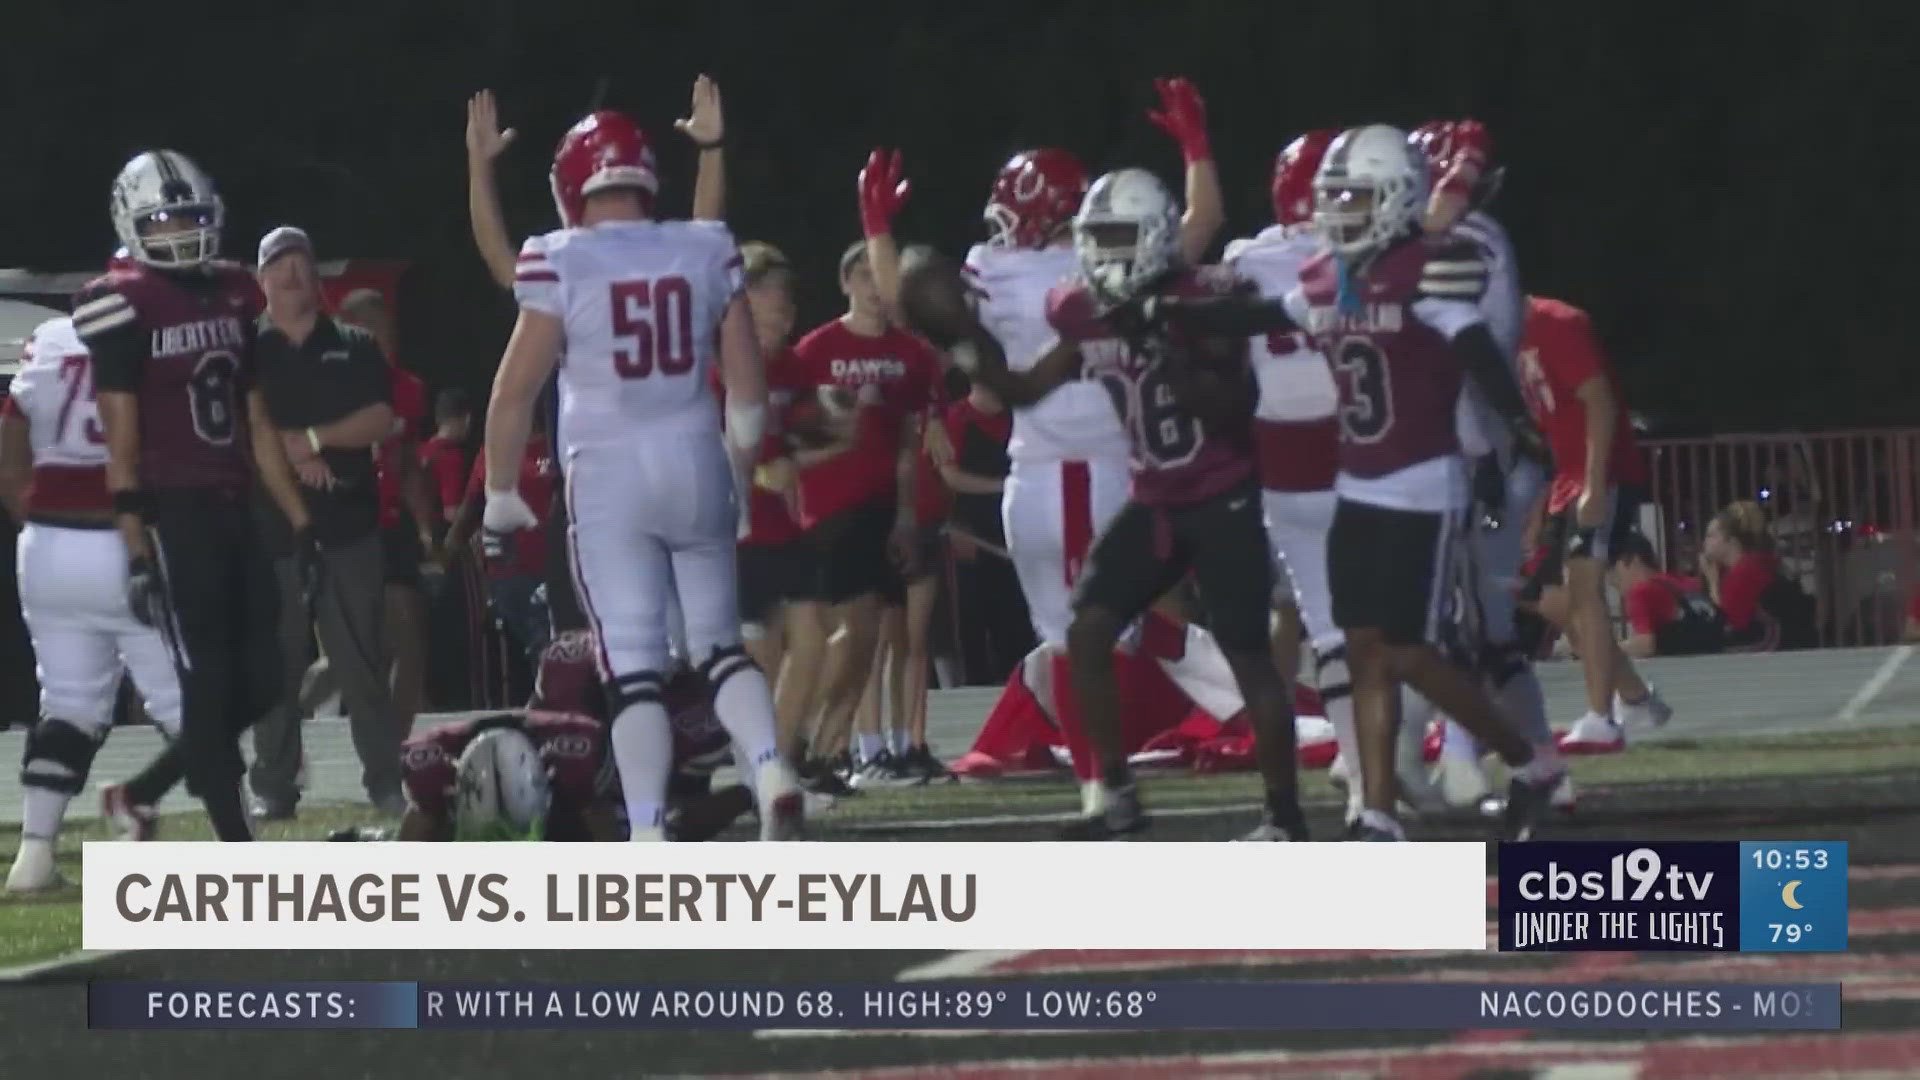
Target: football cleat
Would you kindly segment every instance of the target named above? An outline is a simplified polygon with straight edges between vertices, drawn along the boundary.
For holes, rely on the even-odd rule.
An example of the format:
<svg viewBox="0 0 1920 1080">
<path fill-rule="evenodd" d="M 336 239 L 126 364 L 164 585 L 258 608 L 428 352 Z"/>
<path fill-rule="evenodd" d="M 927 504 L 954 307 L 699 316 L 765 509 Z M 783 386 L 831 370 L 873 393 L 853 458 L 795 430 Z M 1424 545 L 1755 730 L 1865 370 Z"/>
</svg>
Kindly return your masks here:
<svg viewBox="0 0 1920 1080">
<path fill-rule="evenodd" d="M 1624 728 L 1607 717 L 1589 711 L 1564 732 L 1559 734 L 1555 741 L 1561 753 L 1570 755 L 1615 753 L 1624 750 L 1627 741 Z"/>
<path fill-rule="evenodd" d="M 1566 775 L 1566 768 L 1562 766 L 1556 770 L 1541 776 L 1530 776 L 1527 770 L 1516 772 L 1509 783 L 1506 803 L 1502 816 L 1501 835 L 1504 840 L 1518 842 L 1530 841 L 1551 805 L 1553 793 Z"/>
<path fill-rule="evenodd" d="M 1616 692 L 1613 701 L 1613 717 L 1622 731 L 1630 727 L 1642 730 L 1663 727 L 1672 719 L 1673 711 L 1657 692 L 1649 688 L 1649 694 L 1639 702 L 1628 703 Z"/>
<path fill-rule="evenodd" d="M 157 836 L 157 816 L 153 807 L 135 804 L 130 798 L 124 784 L 112 784 L 101 788 L 102 814 L 111 823 L 118 833 L 117 839 L 124 841 L 151 841 Z"/>
<path fill-rule="evenodd" d="M 887 750 L 883 749 L 860 766 L 849 778 L 849 783 L 857 789 L 904 787 L 926 783 L 924 778 Z"/>
<path fill-rule="evenodd" d="M 1296 813 L 1292 824 L 1282 824 L 1270 808 L 1262 810 L 1262 821 L 1246 834 L 1237 839 L 1241 842 L 1302 842 L 1308 839 L 1306 826 Z"/>
<path fill-rule="evenodd" d="M 5 884 L 5 892 L 19 894 L 46 891 L 63 887 L 68 883 L 56 866 L 52 841 L 37 837 L 23 837 Z"/>
</svg>

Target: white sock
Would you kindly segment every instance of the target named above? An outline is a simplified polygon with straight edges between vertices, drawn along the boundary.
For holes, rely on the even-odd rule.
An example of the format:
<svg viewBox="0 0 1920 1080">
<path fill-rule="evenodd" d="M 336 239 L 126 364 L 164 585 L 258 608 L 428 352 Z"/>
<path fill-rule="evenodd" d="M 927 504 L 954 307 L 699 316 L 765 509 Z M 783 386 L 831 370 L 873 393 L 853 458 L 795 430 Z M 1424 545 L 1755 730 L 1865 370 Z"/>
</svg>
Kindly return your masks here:
<svg viewBox="0 0 1920 1080">
<path fill-rule="evenodd" d="M 894 728 L 890 733 L 889 745 L 895 757 L 905 756 L 911 745 L 908 732 L 903 728 Z"/>
<path fill-rule="evenodd" d="M 40 837 L 51 841 L 57 839 L 68 806 L 73 796 L 35 786 L 24 788 L 22 825 L 21 830 L 23 837 Z M 36 765 L 47 765 L 45 761 Z"/>
<path fill-rule="evenodd" d="M 1323 700 L 1323 708 L 1327 719 L 1334 726 L 1339 753 L 1345 763 L 1351 789 L 1357 791 L 1361 785 L 1361 761 L 1357 738 L 1351 693 L 1344 693 L 1337 697 Z"/>
<path fill-rule="evenodd" d="M 1210 633 L 1202 628 L 1189 625 L 1187 629 L 1184 655 L 1176 660 L 1161 659 L 1160 664 L 1167 675 L 1196 705 L 1219 721 L 1226 721 L 1244 708 L 1244 702 L 1229 664 Z"/>
<path fill-rule="evenodd" d="M 1535 745 L 1552 742 L 1552 733 L 1547 713 L 1543 690 L 1531 664 L 1527 664 L 1496 690 L 1496 698 L 1508 720 L 1519 734 Z"/>
<path fill-rule="evenodd" d="M 611 728 L 611 749 L 619 775 L 628 816 L 631 840 L 658 840 L 663 828 L 667 786 L 672 764 L 672 738 L 668 717 L 663 706 L 657 701 L 641 701 L 627 706 L 616 718 Z"/>
<path fill-rule="evenodd" d="M 862 762 L 869 762 L 875 759 L 884 748 L 885 744 L 881 734 L 872 732 L 860 732 L 855 736 L 857 759 Z"/>
<path fill-rule="evenodd" d="M 777 755 L 774 710 L 770 689 L 764 673 L 755 665 L 746 662 L 727 675 L 724 667 L 714 673 L 721 678 L 714 696 L 714 710 L 717 718 L 729 735 L 740 760 L 736 763 L 741 771 L 757 770 L 759 765 Z"/>
</svg>

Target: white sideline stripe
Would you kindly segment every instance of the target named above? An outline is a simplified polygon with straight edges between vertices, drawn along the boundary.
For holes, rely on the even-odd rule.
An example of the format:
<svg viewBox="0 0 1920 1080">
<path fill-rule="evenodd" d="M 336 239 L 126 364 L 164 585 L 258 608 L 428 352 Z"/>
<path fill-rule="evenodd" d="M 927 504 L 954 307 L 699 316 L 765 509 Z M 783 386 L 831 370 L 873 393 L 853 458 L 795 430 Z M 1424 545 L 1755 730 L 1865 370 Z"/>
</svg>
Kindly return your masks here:
<svg viewBox="0 0 1920 1080">
<path fill-rule="evenodd" d="M 1841 722 L 1852 721 L 1882 692 L 1915 651 L 1913 645 L 1902 645 L 1892 651 L 1881 664 L 1874 674 L 1865 681 L 1840 711 L 1836 719 Z"/>
<path fill-rule="evenodd" d="M 120 955 L 129 950 L 79 950 L 58 957 L 26 963 L 0 969 L 0 984 L 24 982 L 74 969 L 84 968 Z"/>
<path fill-rule="evenodd" d="M 990 815 L 962 818 L 921 819 L 886 822 L 848 822 L 841 826 L 850 831 L 938 830 L 959 827 L 1061 823 L 1079 820 L 1083 815 L 1075 810 L 1026 814 Z M 1263 804 L 1256 802 L 1244 802 L 1167 808 L 1149 808 L 1149 816 L 1155 818 L 1193 817 L 1244 812 L 1259 810 Z"/>
</svg>

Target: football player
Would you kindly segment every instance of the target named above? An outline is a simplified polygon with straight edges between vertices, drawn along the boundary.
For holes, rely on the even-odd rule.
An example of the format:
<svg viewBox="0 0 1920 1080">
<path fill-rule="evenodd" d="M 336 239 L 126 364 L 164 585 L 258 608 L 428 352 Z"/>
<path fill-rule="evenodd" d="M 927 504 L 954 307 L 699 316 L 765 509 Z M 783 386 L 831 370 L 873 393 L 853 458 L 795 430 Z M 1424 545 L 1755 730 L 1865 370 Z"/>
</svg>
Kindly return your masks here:
<svg viewBox="0 0 1920 1080">
<path fill-rule="evenodd" d="M 1605 601 L 1603 574 L 1613 561 L 1613 550 L 1637 533 L 1636 517 L 1648 477 L 1619 387 L 1584 311 L 1563 301 L 1529 296 L 1521 359 L 1522 386 L 1535 420 L 1551 439 L 1557 468 L 1549 492 L 1541 543 L 1545 556 L 1524 593 L 1539 598 L 1538 611 L 1567 634 L 1580 655 L 1589 707 L 1560 744 L 1566 752 L 1603 752 L 1625 748 L 1625 726 L 1630 719 L 1657 726 L 1670 720 L 1672 711 L 1643 679 L 1615 640 Z"/>
<path fill-rule="evenodd" d="M 515 291 L 521 311 L 496 376 L 486 427 L 487 497 L 484 526 L 509 533 L 538 522 L 515 489 L 534 404 L 564 350 L 568 362 L 558 370 L 560 413 L 557 440 L 567 461 L 570 553 L 576 590 L 598 640 L 601 675 L 613 700 L 612 742 L 634 840 L 663 840 L 671 750 L 670 719 L 661 703 L 668 657 L 667 605 L 677 597 L 698 669 L 714 688 L 715 710 L 756 780 L 764 840 L 797 838 L 804 806 L 791 771 L 776 751 L 771 695 L 766 678 L 742 648 L 736 589 L 736 538 L 743 520 L 739 481 L 760 449 L 766 398 L 765 373 L 741 287 L 741 260 L 730 233 L 720 222 L 655 221 L 652 213 L 658 182 L 648 138 L 631 120 L 610 110 L 580 120 L 560 141 L 551 173 L 562 229 L 528 239 L 515 265 Z M 708 379 L 716 361 L 727 391 L 724 423 Z"/>
<path fill-rule="evenodd" d="M 916 256 L 903 267 L 902 298 L 915 322 L 1005 401 L 1022 407 L 1081 377 L 1095 379 L 1110 396 L 1130 438 L 1133 492 L 1093 544 L 1067 632 L 1073 692 L 1100 762 L 1105 806 L 1066 829 L 1067 839 L 1107 839 L 1143 830 L 1148 824 L 1123 751 L 1112 651 L 1126 626 L 1191 571 L 1217 640 L 1231 667 L 1257 740 L 1257 760 L 1267 791 L 1262 827 L 1249 839 L 1300 840 L 1307 836 L 1297 799 L 1292 698 L 1268 651 L 1268 606 L 1273 575 L 1257 490 L 1251 424 L 1255 388 L 1243 338 L 1227 334 L 1196 335 L 1153 316 L 1154 305 L 1166 295 L 1214 294 L 1232 287 L 1227 274 L 1190 269 L 1180 254 L 1177 205 L 1160 181 L 1144 169 L 1122 169 L 1095 181 L 1072 223 L 1079 273 L 1048 295 L 1048 317 L 1059 340 L 1031 367 L 1013 371 L 998 341 L 982 327 L 935 256 Z"/>
<path fill-rule="evenodd" d="M 1246 331 L 1304 329 L 1332 366 L 1339 394 L 1340 444 L 1337 502 L 1327 546 L 1334 621 L 1347 636 L 1365 807 L 1351 833 L 1358 840 L 1398 840 L 1405 834 L 1394 814 L 1398 685 L 1409 684 L 1513 766 L 1502 831 L 1510 839 L 1528 839 L 1565 769 L 1549 745 L 1540 748 L 1509 726 L 1473 672 L 1454 665 L 1436 646 L 1440 601 L 1449 575 L 1449 552 L 1468 493 L 1455 411 L 1469 377 L 1523 455 L 1545 456 L 1505 357 L 1468 285 L 1486 274 L 1471 243 L 1426 237 L 1420 219 L 1427 200 L 1427 168 L 1403 132 L 1381 124 L 1346 131 L 1331 142 L 1315 180 L 1315 225 L 1329 247 L 1302 266 L 1300 284 L 1278 304 L 1243 301 L 1181 302 L 1187 322 L 1219 329 L 1228 322 L 1198 318 L 1200 309 L 1263 311 L 1271 318 L 1236 325 Z"/>
<path fill-rule="evenodd" d="M 594 671 L 595 642 L 588 632 L 572 630 L 554 641 L 543 655 L 527 710 L 441 725 L 410 739 L 402 750 L 403 776 L 409 803 L 397 840 L 623 840 L 628 831 L 619 780 L 608 752 L 604 697 Z M 663 698 L 671 718 L 674 766 L 668 787 L 667 837 L 678 842 L 708 839 L 754 808 L 750 789 L 741 783 L 713 791 L 712 774 L 729 759 L 728 737 L 712 715 L 710 690 L 693 670 L 681 663 L 667 680 Z M 496 784 L 476 783 L 478 772 L 490 772 Z M 499 745 L 476 751 L 482 739 Z"/>
<path fill-rule="evenodd" d="M 26 340 L 22 365 L 0 407 L 0 496 L 23 526 L 17 541 L 22 613 L 33 642 L 40 683 L 40 718 L 28 731 L 21 774 L 23 797 L 21 840 L 5 886 L 9 892 L 30 892 L 62 885 L 54 860 L 57 838 L 70 800 L 84 788 L 93 758 L 111 729 L 114 704 L 123 673 L 130 673 L 151 717 L 169 741 L 180 734 L 181 689 L 171 656 L 158 628 L 140 623 L 128 605 L 126 548 L 115 530 L 106 481 L 106 449 L 96 406 L 91 359 L 66 316 L 41 323 Z"/>
<path fill-rule="evenodd" d="M 1298 651 L 1302 628 L 1314 654 L 1316 685 L 1341 750 L 1329 774 L 1348 783 L 1348 821 L 1356 820 L 1362 808 L 1360 784 L 1350 781 L 1359 761 L 1344 637 L 1333 621 L 1327 574 L 1327 535 L 1333 520 L 1339 441 L 1338 392 L 1326 361 L 1302 332 L 1294 331 L 1257 335 L 1250 344 L 1259 391 L 1254 423 L 1266 527 L 1281 588 L 1275 594 L 1280 616 L 1273 641 L 1280 673 L 1290 677 L 1300 669 Z M 1239 277 L 1254 283 L 1263 297 L 1281 298 L 1298 285 L 1300 268 L 1322 245 L 1312 227 L 1313 179 L 1336 132 L 1324 129 L 1307 132 L 1286 145 L 1276 159 L 1270 190 L 1275 223 L 1254 237 L 1229 243 L 1223 262 Z M 1419 808 L 1438 807 L 1421 755 L 1425 723 L 1417 721 L 1431 711 L 1424 701 L 1410 691 L 1402 696 L 1403 725 L 1395 761 L 1403 800 Z"/>
<path fill-rule="evenodd" d="M 1459 439 L 1468 458 L 1477 509 L 1468 522 L 1459 603 L 1471 606 L 1457 622 L 1505 713 L 1536 746 L 1549 746 L 1552 739 L 1542 689 L 1514 625 L 1525 546 L 1526 522 L 1545 484 L 1545 464 L 1517 453 L 1506 424 L 1486 402 L 1477 384 L 1468 383 L 1462 402 Z M 1429 121 L 1411 135 L 1424 158 L 1431 191 L 1425 228 L 1467 246 L 1478 266 L 1462 259 L 1459 272 L 1436 259 L 1427 280 L 1442 294 L 1469 298 L 1480 308 L 1489 331 L 1518 380 L 1518 357 L 1525 306 L 1514 249 L 1504 229 L 1484 208 L 1498 186 L 1499 174 L 1490 170 L 1490 138 L 1484 126 L 1471 120 Z M 1448 802 L 1468 806 L 1487 794 L 1490 786 L 1481 770 L 1479 746 L 1455 723 L 1448 724 L 1437 772 Z M 1571 781 L 1555 797 L 1571 801 Z"/>
<path fill-rule="evenodd" d="M 254 377 L 256 322 L 263 308 L 258 287 L 244 267 L 217 259 L 224 208 L 210 178 L 183 154 L 162 149 L 135 156 L 112 185 L 112 222 L 133 263 L 88 283 L 75 298 L 74 329 L 90 353 L 116 521 L 128 557 L 127 592 L 133 617 L 162 631 L 182 680 L 181 735 L 156 762 L 124 784 L 103 788 L 104 811 L 129 836 L 151 835 L 154 803 L 183 776 L 204 805 L 219 839 L 243 841 L 253 837 L 240 797 L 240 736 L 277 696 L 278 589 L 263 547 L 257 542 L 251 506 L 257 486 L 263 486 L 292 526 L 297 564 L 310 595 L 320 565 L 306 508 Z M 308 439 L 321 446 L 328 432 L 310 428 Z"/>
<path fill-rule="evenodd" d="M 1071 620 L 1071 596 L 1094 538 L 1127 501 L 1130 444 L 1108 393 L 1091 380 L 1067 383 L 1039 400 L 1015 409 L 1002 511 L 1008 547 L 1040 645 L 1022 661 L 1022 680 L 1066 738 L 1088 816 L 1100 811 L 1105 796 L 1075 700 L 1068 690 L 1067 628 Z M 1065 150 L 1046 148 L 1016 153 L 997 173 L 983 215 L 989 239 L 970 248 L 962 268 L 978 319 L 1016 370 L 1036 363 L 1058 335 L 1047 322 L 1047 293 L 1079 271 L 1070 222 L 1085 196 L 1088 181 L 1082 164 Z M 1179 222 L 1178 244 L 1181 260 L 1191 266 L 1203 256 L 1223 221 L 1218 176 L 1211 151 L 1204 100 L 1189 79 L 1157 79 L 1161 108 L 1148 115 L 1179 147 L 1186 167 L 1186 208 Z M 1142 642 L 1188 695 L 1229 717 L 1241 707 L 1228 665 L 1205 629 L 1171 630 Z M 898 300 L 897 258 L 890 232 L 877 232 L 867 242 L 882 290 L 891 303 Z M 880 183 L 874 193 L 884 195 L 891 185 Z"/>
</svg>

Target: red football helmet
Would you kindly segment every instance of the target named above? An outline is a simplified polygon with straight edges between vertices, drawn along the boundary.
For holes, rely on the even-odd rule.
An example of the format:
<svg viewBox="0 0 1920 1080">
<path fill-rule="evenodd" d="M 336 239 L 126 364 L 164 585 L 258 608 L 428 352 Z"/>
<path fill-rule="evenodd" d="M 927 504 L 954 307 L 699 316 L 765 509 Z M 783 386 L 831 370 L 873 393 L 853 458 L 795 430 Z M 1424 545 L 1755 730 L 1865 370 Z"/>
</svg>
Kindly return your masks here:
<svg viewBox="0 0 1920 1080">
<path fill-rule="evenodd" d="M 654 154 L 646 134 L 628 117 L 611 110 L 599 110 L 580 121 L 565 134 L 556 151 L 550 176 L 554 195 L 563 224 L 570 227 L 580 224 L 586 197 L 597 191 L 619 187 L 637 188 L 642 192 L 642 203 L 650 210 L 658 185 Z"/>
<path fill-rule="evenodd" d="M 1491 138 L 1484 125 L 1472 118 L 1453 121 L 1430 121 L 1413 130 L 1412 141 L 1428 163 L 1430 188 L 1454 190 L 1464 194 L 1472 192 L 1487 168 L 1491 154 Z"/>
<path fill-rule="evenodd" d="M 1274 168 L 1271 193 L 1276 223 L 1287 227 L 1312 220 L 1314 205 L 1313 181 L 1328 148 L 1338 133 L 1332 129 L 1314 129 L 1301 135 L 1287 145 L 1277 157 Z"/>
<path fill-rule="evenodd" d="M 989 243 L 996 247 L 1040 248 L 1052 242 L 1068 228 L 1089 187 L 1084 167 L 1071 153 L 1059 149 L 1047 148 L 1020 152 L 1007 161 L 996 176 L 983 216 L 989 232 Z"/>
</svg>

